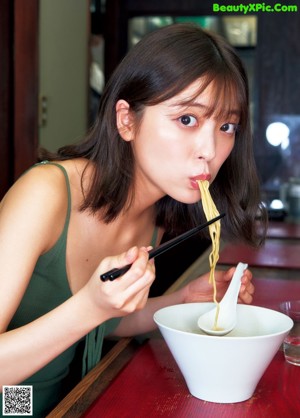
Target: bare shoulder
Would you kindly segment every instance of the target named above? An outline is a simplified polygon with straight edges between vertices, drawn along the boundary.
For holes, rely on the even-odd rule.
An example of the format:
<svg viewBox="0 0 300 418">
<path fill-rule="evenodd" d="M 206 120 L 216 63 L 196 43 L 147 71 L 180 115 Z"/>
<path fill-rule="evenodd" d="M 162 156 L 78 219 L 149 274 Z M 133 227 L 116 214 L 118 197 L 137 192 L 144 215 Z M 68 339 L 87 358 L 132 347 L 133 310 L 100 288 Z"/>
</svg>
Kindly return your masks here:
<svg viewBox="0 0 300 418">
<path fill-rule="evenodd" d="M 20 238 L 26 234 L 28 240 L 30 236 L 34 237 L 36 245 L 39 243 L 41 251 L 45 251 L 52 244 L 65 220 L 68 201 L 67 194 L 66 180 L 62 170 L 53 165 L 37 165 L 22 175 L 11 188 L 3 199 L 0 205 L 0 231 L 4 230 L 9 232 L 13 235 L 13 229 L 19 234 Z"/>
<path fill-rule="evenodd" d="M 63 202 L 61 198 L 65 195 L 66 183 L 63 173 L 60 169 L 53 165 L 41 165 L 35 166 L 23 174 L 15 183 L 8 192 L 2 201 L 0 206 L 1 210 L 8 205 L 29 205 L 31 210 L 36 203 L 44 203 L 45 206 L 56 204 Z"/>
<path fill-rule="evenodd" d="M 62 230 L 65 221 L 68 204 L 66 182 L 63 172 L 53 165 L 42 165 L 33 167 L 19 178 L 7 193 L 0 204 L 0 304 L 2 311 L 0 322 L 0 332 L 6 328 L 21 300 L 31 277 L 38 258 L 55 244 Z"/>
</svg>

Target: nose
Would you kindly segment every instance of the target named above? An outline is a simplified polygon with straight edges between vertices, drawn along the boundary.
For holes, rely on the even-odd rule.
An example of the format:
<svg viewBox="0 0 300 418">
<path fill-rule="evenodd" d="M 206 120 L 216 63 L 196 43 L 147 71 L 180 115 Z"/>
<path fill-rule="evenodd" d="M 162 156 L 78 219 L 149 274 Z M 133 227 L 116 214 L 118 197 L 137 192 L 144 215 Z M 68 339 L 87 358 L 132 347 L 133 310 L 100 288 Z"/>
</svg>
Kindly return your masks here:
<svg viewBox="0 0 300 418">
<path fill-rule="evenodd" d="M 216 148 L 215 127 L 213 121 L 207 121 L 202 127 L 201 131 L 198 134 L 196 142 L 197 158 L 202 159 L 209 161 L 215 157 L 216 153 Z"/>
</svg>

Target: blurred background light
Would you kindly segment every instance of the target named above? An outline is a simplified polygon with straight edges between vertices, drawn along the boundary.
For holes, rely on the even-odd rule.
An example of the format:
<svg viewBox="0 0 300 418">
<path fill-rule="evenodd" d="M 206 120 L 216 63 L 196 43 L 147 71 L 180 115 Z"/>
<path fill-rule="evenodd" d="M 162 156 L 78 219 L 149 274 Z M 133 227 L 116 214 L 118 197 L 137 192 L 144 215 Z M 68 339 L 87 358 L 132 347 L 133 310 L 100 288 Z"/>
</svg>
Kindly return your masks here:
<svg viewBox="0 0 300 418">
<path fill-rule="evenodd" d="M 269 124 L 266 130 L 266 136 L 267 140 L 271 145 L 276 147 L 280 145 L 285 149 L 288 146 L 290 130 L 286 124 L 281 122 L 274 122 L 270 124 Z"/>
<path fill-rule="evenodd" d="M 274 199 L 270 204 L 270 208 L 274 210 L 280 210 L 284 208 L 284 205 L 282 201 L 278 199 Z"/>
</svg>

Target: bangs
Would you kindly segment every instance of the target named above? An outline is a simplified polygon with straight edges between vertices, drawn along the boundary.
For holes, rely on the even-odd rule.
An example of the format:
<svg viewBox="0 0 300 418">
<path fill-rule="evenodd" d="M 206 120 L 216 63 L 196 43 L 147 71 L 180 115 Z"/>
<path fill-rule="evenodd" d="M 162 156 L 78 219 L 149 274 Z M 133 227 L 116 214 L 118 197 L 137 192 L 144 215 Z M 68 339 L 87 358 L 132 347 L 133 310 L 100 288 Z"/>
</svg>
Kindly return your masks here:
<svg viewBox="0 0 300 418">
<path fill-rule="evenodd" d="M 194 95 L 179 103 L 185 106 L 191 105 L 196 99 L 200 95 L 209 87 L 211 87 L 210 102 L 205 110 L 204 116 L 208 118 L 213 117 L 217 119 L 226 119 L 232 115 L 236 115 L 240 118 L 240 122 L 242 123 L 247 112 L 248 104 L 248 98 L 247 91 L 245 91 L 245 84 L 238 79 L 233 78 L 232 74 L 226 74 L 222 73 L 217 75 L 213 74 L 205 75 L 201 81 L 201 85 L 196 91 Z"/>
</svg>

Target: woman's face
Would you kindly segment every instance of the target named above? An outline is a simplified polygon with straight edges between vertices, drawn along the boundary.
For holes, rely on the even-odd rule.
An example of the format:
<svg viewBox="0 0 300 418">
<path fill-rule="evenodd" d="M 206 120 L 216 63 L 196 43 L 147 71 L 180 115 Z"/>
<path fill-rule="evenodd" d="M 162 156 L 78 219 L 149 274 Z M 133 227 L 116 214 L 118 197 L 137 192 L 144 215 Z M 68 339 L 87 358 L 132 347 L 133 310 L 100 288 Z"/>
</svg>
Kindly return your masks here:
<svg viewBox="0 0 300 418">
<path fill-rule="evenodd" d="M 153 106 L 149 106 L 145 108 L 141 122 L 132 143 L 136 164 L 136 186 L 149 193 L 156 200 L 166 195 L 170 196 L 178 201 L 186 203 L 196 203 L 200 197 L 197 179 L 206 179 L 212 182 L 215 178 L 220 168 L 229 155 L 234 145 L 236 129 L 239 122 L 239 113 L 237 108 L 225 119 L 217 119 L 213 116 L 207 118 L 205 114 L 211 103 L 212 86 L 210 85 L 188 105 L 180 103 L 195 95 L 200 85 L 199 79 L 179 94 L 168 100 Z"/>
</svg>

